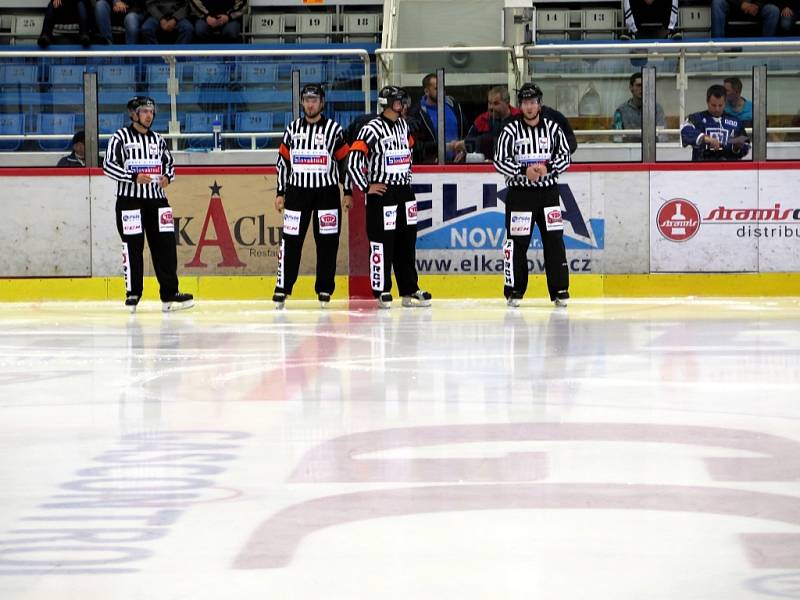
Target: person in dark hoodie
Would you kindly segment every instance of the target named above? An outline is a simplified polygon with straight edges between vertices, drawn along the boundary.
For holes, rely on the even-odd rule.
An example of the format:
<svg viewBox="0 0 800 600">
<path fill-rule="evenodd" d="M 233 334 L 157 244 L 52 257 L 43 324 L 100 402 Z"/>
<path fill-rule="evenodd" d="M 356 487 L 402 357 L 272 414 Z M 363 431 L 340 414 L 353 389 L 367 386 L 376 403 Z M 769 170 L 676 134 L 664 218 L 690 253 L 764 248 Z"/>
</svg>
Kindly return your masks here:
<svg viewBox="0 0 800 600">
<path fill-rule="evenodd" d="M 412 107 L 409 112 L 409 121 L 416 131 L 415 138 L 414 163 L 436 163 L 438 155 L 438 120 L 437 89 L 438 79 L 435 73 L 431 73 L 422 78 L 423 96 L 418 104 Z M 465 130 L 463 114 L 460 106 L 449 96 L 445 97 L 445 122 L 446 162 L 463 162 L 465 157 L 464 152 L 457 149 L 458 143 L 463 139 Z"/>
<path fill-rule="evenodd" d="M 81 130 L 75 133 L 72 139 L 72 152 L 68 155 L 61 158 L 57 163 L 57 167 L 85 167 L 85 132 Z"/>
<path fill-rule="evenodd" d="M 247 0 L 190 0 L 192 12 L 196 17 L 194 32 L 196 43 L 206 43 L 217 41 L 224 43 L 241 43 L 242 18 L 247 6 Z"/>
<path fill-rule="evenodd" d="M 142 25 L 141 40 L 143 44 L 159 44 L 159 38 L 166 42 L 173 42 L 177 44 L 188 44 L 192 42 L 194 27 L 188 18 L 188 7 L 187 0 L 146 0 L 146 10 L 148 17 Z"/>
</svg>

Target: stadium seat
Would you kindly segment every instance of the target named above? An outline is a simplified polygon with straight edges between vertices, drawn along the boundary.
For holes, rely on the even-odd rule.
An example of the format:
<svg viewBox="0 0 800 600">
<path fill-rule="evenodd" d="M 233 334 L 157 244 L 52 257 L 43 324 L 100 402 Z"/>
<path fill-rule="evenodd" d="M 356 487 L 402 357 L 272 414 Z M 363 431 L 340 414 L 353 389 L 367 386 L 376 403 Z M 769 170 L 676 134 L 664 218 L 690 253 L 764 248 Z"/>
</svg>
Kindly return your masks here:
<svg viewBox="0 0 800 600">
<path fill-rule="evenodd" d="M 12 41 L 15 44 L 28 44 L 35 41 L 41 33 L 44 22 L 44 14 L 25 14 L 16 16 Z"/>
<path fill-rule="evenodd" d="M 113 65 L 102 65 L 98 67 L 98 84 L 101 86 L 125 86 L 129 88 L 134 87 L 137 80 L 136 73 L 136 66 L 131 64 L 117 64 Z"/>
<path fill-rule="evenodd" d="M 238 133 L 253 132 L 269 132 L 273 130 L 273 113 L 265 112 L 241 112 L 236 114 L 235 121 L 235 130 Z M 269 144 L 271 138 L 255 138 L 256 148 L 261 149 L 266 148 Z M 252 148 L 251 138 L 237 138 L 238 144 L 241 148 L 249 149 Z"/>
<path fill-rule="evenodd" d="M 614 39 L 618 26 L 618 22 L 620 18 L 619 10 L 612 8 L 587 8 L 582 11 L 581 17 L 582 21 L 582 38 L 588 40 L 610 40 Z"/>
<path fill-rule="evenodd" d="M 75 133 L 76 123 L 75 113 L 39 113 L 37 116 L 37 132 L 41 134 L 67 134 L 71 136 Z M 41 149 L 45 151 L 68 151 L 71 147 L 71 139 L 65 139 L 63 140 L 38 140 L 38 144 Z"/>
<path fill-rule="evenodd" d="M 325 64 L 321 62 L 310 62 L 308 63 L 294 63 L 292 66 L 292 71 L 299 71 L 299 74 L 301 85 L 308 83 L 321 83 L 326 81 L 326 73 Z"/>
<path fill-rule="evenodd" d="M 165 85 L 169 78 L 169 65 L 163 62 L 159 63 L 145 64 L 145 83 L 152 86 L 165 86 Z M 186 66 L 183 62 L 176 65 L 176 76 L 179 82 L 182 81 Z"/>
<path fill-rule="evenodd" d="M 216 116 L 214 113 L 202 112 L 188 112 L 185 116 L 185 123 L 184 132 L 189 133 L 212 133 L 212 124 Z M 210 137 L 204 137 L 202 138 L 186 138 L 188 147 L 194 149 L 211 149 L 214 140 Z M 224 115 L 218 115 L 223 124 L 223 131 L 225 128 L 225 120 Z"/>
<path fill-rule="evenodd" d="M 11 63 L 5 65 L 2 71 L 2 85 L 14 85 L 33 86 L 38 84 L 38 69 L 36 65 L 26 64 L 15 64 Z"/>
<path fill-rule="evenodd" d="M 377 13 L 349 13 L 344 16 L 344 42 L 349 43 L 365 42 L 374 43 L 380 43 L 381 29 L 381 15 Z"/>
<path fill-rule="evenodd" d="M 268 84 L 273 85 L 277 83 L 278 79 L 278 66 L 275 64 L 268 64 L 252 62 L 240 63 L 238 67 L 239 73 L 239 78 L 241 82 L 251 85 L 261 85 Z"/>
<path fill-rule="evenodd" d="M 127 121 L 124 114 L 120 113 L 100 113 L 98 116 L 98 132 L 101 134 L 109 134 L 113 133 L 125 125 Z M 105 149 L 108 144 L 108 139 L 100 139 L 100 148 Z"/>
<path fill-rule="evenodd" d="M 536 40 L 563 40 L 568 39 L 568 31 L 570 23 L 569 9 L 536 9 Z"/>
<path fill-rule="evenodd" d="M 193 75 L 192 79 L 194 84 L 228 84 L 230 81 L 230 65 L 224 63 L 212 62 L 198 62 L 193 65 L 192 70 Z"/>
<path fill-rule="evenodd" d="M 58 65 L 50 65 L 48 80 L 51 85 L 66 86 L 81 86 L 83 83 L 83 76 L 86 71 L 86 65 L 74 64 L 62 64 Z"/>
<path fill-rule="evenodd" d="M 0 134 L 7 135 L 22 135 L 24 131 L 25 121 L 25 114 L 0 113 Z M 22 139 L 16 140 L 0 140 L 0 151 L 16 151 L 22 144 Z"/>
<path fill-rule="evenodd" d="M 686 38 L 706 38 L 710 36 L 711 24 L 711 10 L 709 6 L 700 6 L 694 5 L 679 8 L 679 27 Z"/>
<path fill-rule="evenodd" d="M 283 15 L 267 14 L 253 14 L 250 21 L 250 29 L 248 36 L 252 43 L 269 43 L 282 44 L 284 40 L 283 35 L 285 31 L 285 19 Z"/>
<path fill-rule="evenodd" d="M 297 43 L 330 43 L 333 30 L 333 15 L 329 13 L 299 13 L 296 18 Z"/>
</svg>

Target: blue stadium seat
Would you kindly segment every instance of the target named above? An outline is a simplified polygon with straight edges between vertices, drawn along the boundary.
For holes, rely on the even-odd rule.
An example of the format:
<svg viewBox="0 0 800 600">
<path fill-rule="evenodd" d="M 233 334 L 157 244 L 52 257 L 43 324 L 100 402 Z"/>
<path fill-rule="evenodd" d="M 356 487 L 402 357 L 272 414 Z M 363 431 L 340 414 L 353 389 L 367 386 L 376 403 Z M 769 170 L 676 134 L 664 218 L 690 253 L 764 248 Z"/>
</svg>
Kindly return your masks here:
<svg viewBox="0 0 800 600">
<path fill-rule="evenodd" d="M 113 133 L 126 124 L 128 120 L 122 112 L 117 113 L 100 113 L 98 116 L 98 128 L 100 134 L 109 134 Z M 105 149 L 108 144 L 108 140 L 103 138 L 100 142 L 100 148 Z"/>
<path fill-rule="evenodd" d="M 237 133 L 248 132 L 268 132 L 273 130 L 273 113 L 263 112 L 241 112 L 236 114 L 235 121 L 235 130 Z M 271 138 L 256 138 L 256 148 L 261 149 L 266 148 L 269 144 Z M 252 147 L 251 138 L 236 138 L 240 147 L 247 149 Z"/>
<path fill-rule="evenodd" d="M 115 65 L 102 65 L 98 67 L 98 84 L 102 86 L 123 86 L 132 87 L 137 82 L 136 73 L 136 66 L 131 64 L 117 64 Z"/>
<path fill-rule="evenodd" d="M 338 111 L 334 113 L 334 120 L 345 130 L 353 120 L 358 117 L 364 113 L 357 111 Z"/>
<path fill-rule="evenodd" d="M 165 63 L 147 64 L 145 70 L 145 81 L 148 85 L 155 86 L 164 86 L 168 80 L 169 76 L 169 65 Z M 185 71 L 185 64 L 181 63 L 176 65 L 176 76 L 179 82 L 183 79 L 183 75 Z"/>
<path fill-rule="evenodd" d="M 275 64 L 251 63 L 241 63 L 238 68 L 240 81 L 253 85 L 264 84 L 276 84 L 278 80 L 278 66 Z"/>
<path fill-rule="evenodd" d="M 185 123 L 184 132 L 189 133 L 211 133 L 212 129 L 212 124 L 216 116 L 214 113 L 200 112 L 188 112 L 185 116 Z M 187 144 L 189 148 L 199 149 L 212 147 L 212 137 L 206 137 L 204 138 L 187 138 Z M 223 115 L 220 115 L 223 125 L 223 131 L 225 127 L 225 120 Z"/>
<path fill-rule="evenodd" d="M 51 85 L 66 86 L 80 86 L 83 82 L 83 75 L 86 70 L 86 65 L 72 64 L 73 65 L 64 64 L 59 65 L 51 65 L 49 68 L 49 82 Z"/>
<path fill-rule="evenodd" d="M 19 85 L 32 86 L 38 84 L 38 70 L 36 65 L 22 64 L 6 64 L 2 71 L 2 83 L 5 85 Z"/>
<path fill-rule="evenodd" d="M 227 84 L 230 80 L 230 65 L 224 63 L 208 62 L 198 62 L 193 65 L 193 84 Z"/>
<path fill-rule="evenodd" d="M 325 64 L 321 62 L 314 62 L 312 63 L 296 63 L 292 65 L 292 71 L 296 70 L 299 71 L 301 85 L 308 83 L 321 83 L 326 81 L 326 71 Z"/>
<path fill-rule="evenodd" d="M 25 121 L 25 114 L 16 114 L 2 113 L 0 116 L 0 134 L 7 135 L 22 135 L 24 131 Z M 22 139 L 17 140 L 0 140 L 0 151 L 15 151 L 22 145 Z"/>
<path fill-rule="evenodd" d="M 74 113 L 39 113 L 37 116 L 37 132 L 41 134 L 69 134 L 70 136 L 75 133 L 76 120 Z M 41 149 L 47 151 L 68 151 L 71 147 L 71 139 L 65 139 L 63 140 L 38 140 L 38 144 Z"/>
</svg>

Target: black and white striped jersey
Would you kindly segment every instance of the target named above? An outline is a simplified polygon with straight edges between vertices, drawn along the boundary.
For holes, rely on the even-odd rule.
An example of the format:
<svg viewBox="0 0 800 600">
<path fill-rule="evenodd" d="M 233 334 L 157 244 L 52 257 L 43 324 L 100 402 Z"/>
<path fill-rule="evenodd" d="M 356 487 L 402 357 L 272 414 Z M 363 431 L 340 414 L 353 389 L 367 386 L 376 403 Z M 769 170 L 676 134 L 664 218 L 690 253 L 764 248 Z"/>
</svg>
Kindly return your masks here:
<svg viewBox="0 0 800 600">
<path fill-rule="evenodd" d="M 412 151 L 414 140 L 404 119 L 393 121 L 382 115 L 378 115 L 363 126 L 352 145 L 348 163 L 348 170 L 351 178 L 365 193 L 371 183 L 382 183 L 388 185 L 409 185 L 411 181 Z"/>
<path fill-rule="evenodd" d="M 174 162 L 165 140 L 161 135 L 151 130 L 144 134 L 139 132 L 131 125 L 116 131 L 110 139 L 103 162 L 103 168 L 106 175 L 117 181 L 117 195 L 130 198 L 147 199 L 166 198 L 164 190 L 158 183 L 158 178 L 164 174 L 171 182 L 175 179 Z M 154 176 L 153 183 L 139 184 L 135 181 L 138 174 L 148 174 Z"/>
<path fill-rule="evenodd" d="M 290 123 L 286 129 L 279 150 L 279 155 L 276 167 L 278 175 L 277 196 L 285 195 L 287 186 L 303 188 L 319 188 L 338 185 L 340 181 L 339 164 L 343 172 L 342 184 L 346 195 L 351 193 L 350 179 L 346 170 L 346 163 L 349 147 L 344 138 L 344 132 L 339 124 L 323 115 L 319 121 L 311 124 L 303 117 Z"/>
<path fill-rule="evenodd" d="M 558 175 L 566 170 L 570 163 L 570 152 L 564 132 L 555 121 L 541 117 L 536 126 L 528 125 L 520 114 L 506 124 L 502 130 L 496 143 L 494 165 L 497 172 L 505 176 L 507 186 L 524 187 L 548 187 L 557 183 Z M 525 174 L 527 167 L 538 163 L 544 163 L 548 171 L 547 175 L 533 182 L 528 179 Z"/>
</svg>

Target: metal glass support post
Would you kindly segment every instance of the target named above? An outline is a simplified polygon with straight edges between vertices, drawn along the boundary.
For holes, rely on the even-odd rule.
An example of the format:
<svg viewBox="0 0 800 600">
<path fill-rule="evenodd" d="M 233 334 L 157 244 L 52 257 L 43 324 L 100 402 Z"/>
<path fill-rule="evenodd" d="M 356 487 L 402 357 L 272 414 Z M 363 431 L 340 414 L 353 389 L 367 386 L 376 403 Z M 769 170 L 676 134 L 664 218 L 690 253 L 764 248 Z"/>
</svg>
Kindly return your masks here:
<svg viewBox="0 0 800 600">
<path fill-rule="evenodd" d="M 753 115 L 752 138 L 752 153 L 754 161 L 765 161 L 767 158 L 767 134 L 766 130 L 767 112 L 767 69 L 766 65 L 753 66 Z"/>
<path fill-rule="evenodd" d="M 83 76 L 84 92 L 85 152 L 85 162 L 87 167 L 98 167 L 99 162 L 98 121 L 97 78 L 96 72 L 84 72 Z"/>
<path fill-rule="evenodd" d="M 180 123 L 178 119 L 177 104 L 177 95 L 179 92 L 179 87 L 177 75 L 176 59 L 175 56 L 165 56 L 164 59 L 169 68 L 169 74 L 167 82 L 167 89 L 170 99 L 170 119 L 168 127 L 169 134 L 177 136 L 180 132 Z M 178 151 L 178 137 L 173 137 L 171 140 L 172 151 Z"/>
<path fill-rule="evenodd" d="M 300 74 L 299 70 L 292 70 L 292 112 L 294 121 L 300 117 L 300 105 L 301 101 L 300 96 Z"/>
<path fill-rule="evenodd" d="M 643 99 L 642 114 L 642 161 L 646 163 L 653 163 L 656 159 L 656 99 L 655 68 L 651 67 L 645 67 L 642 71 Z"/>
<path fill-rule="evenodd" d="M 446 164 L 446 150 L 445 125 L 446 121 L 445 110 L 445 69 L 439 68 L 436 73 L 437 77 L 437 138 L 438 164 L 442 165 Z"/>
</svg>

